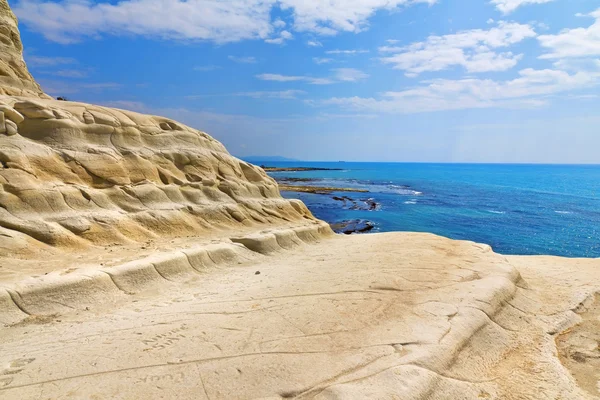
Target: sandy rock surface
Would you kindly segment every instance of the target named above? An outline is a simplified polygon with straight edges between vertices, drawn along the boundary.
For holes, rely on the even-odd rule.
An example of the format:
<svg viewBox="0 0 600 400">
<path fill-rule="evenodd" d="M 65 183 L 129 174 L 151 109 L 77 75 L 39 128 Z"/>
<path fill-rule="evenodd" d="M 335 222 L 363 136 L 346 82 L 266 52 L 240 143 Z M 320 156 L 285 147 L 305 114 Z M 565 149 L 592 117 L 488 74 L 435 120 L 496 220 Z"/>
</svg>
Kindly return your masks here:
<svg viewBox="0 0 600 400">
<path fill-rule="evenodd" d="M 590 383 L 597 378 L 597 368 L 581 372 L 574 368 L 575 379 L 557 357 L 555 341 L 561 332 L 584 317 L 577 315 L 590 300 L 587 294 L 600 290 L 597 284 L 600 263 L 596 259 L 583 269 L 578 261 L 553 260 L 566 273 L 558 287 L 545 285 L 543 279 L 552 279 L 543 262 L 533 257 L 515 260 L 528 271 L 523 277 L 513 265 L 513 259 L 493 253 L 488 246 L 450 240 L 427 234 L 396 233 L 346 237 L 316 234 L 312 241 L 288 240 L 286 248 L 269 243 L 268 236 L 247 238 L 247 243 L 259 252 L 235 243 L 233 253 L 199 272 L 168 275 L 158 285 L 136 292 L 132 282 L 110 302 L 85 305 L 66 295 L 63 302 L 6 325 L 0 332 L 3 349 L 0 359 L 0 397 L 9 399 L 92 398 L 125 398 L 254 399 L 263 398 L 376 399 L 590 399 L 597 395 Z M 560 356 L 577 364 L 577 359 L 564 352 Z M 162 264 L 162 274 L 169 273 L 169 265 Z M 587 282 L 579 282 L 577 275 L 589 277 Z M 30 302 L 25 311 L 41 306 Z"/>
</svg>

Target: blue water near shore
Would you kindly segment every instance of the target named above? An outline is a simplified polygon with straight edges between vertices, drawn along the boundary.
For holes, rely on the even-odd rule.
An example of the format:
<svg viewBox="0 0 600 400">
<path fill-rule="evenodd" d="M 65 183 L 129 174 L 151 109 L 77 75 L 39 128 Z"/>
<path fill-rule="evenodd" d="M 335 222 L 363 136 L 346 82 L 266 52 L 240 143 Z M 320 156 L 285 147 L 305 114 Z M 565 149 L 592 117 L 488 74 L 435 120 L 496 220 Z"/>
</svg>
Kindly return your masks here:
<svg viewBox="0 0 600 400">
<path fill-rule="evenodd" d="M 274 172 L 269 175 L 278 178 L 311 178 L 316 180 L 297 184 L 336 187 L 350 187 L 368 189 L 369 193 L 335 193 L 328 195 L 288 192 L 283 192 L 284 197 L 302 199 L 317 217 L 331 223 L 346 220 L 362 219 L 375 222 L 377 232 L 402 231 L 430 232 L 456 239 L 466 239 L 491 245 L 496 252 L 507 254 L 534 255 L 544 254 L 572 257 L 600 257 L 600 166 L 444 164 L 281 162 L 264 162 L 266 166 L 340 168 L 340 171 Z M 353 210 L 343 206 L 343 202 L 334 200 L 333 196 L 348 196 L 357 201 L 371 199 L 379 204 L 376 210 Z"/>
</svg>

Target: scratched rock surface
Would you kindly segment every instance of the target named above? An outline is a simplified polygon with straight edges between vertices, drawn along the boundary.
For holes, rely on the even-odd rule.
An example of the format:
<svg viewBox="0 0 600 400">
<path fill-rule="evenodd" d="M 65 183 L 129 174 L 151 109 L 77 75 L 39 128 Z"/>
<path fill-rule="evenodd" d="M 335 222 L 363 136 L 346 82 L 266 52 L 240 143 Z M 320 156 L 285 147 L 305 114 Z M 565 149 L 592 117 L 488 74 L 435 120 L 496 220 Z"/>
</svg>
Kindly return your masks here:
<svg viewBox="0 0 600 400">
<path fill-rule="evenodd" d="M 555 331 L 575 316 L 573 293 L 595 288 L 572 280 L 572 286 L 542 285 L 544 268 L 533 269 L 525 280 L 506 257 L 494 254 L 488 246 L 450 240 L 427 234 L 392 233 L 352 237 L 330 237 L 313 244 L 247 258 L 247 262 L 213 269 L 190 283 L 165 283 L 158 292 L 131 294 L 112 307 L 91 306 L 87 310 L 31 316 L 1 329 L 0 378 L 0 397 L 8 399 L 45 399 L 68 398 L 114 399 L 178 398 L 183 399 L 342 399 L 541 399 L 592 399 L 594 394 L 580 388 L 556 355 Z M 582 275 L 599 266 L 595 264 L 579 270 Z M 530 258 L 520 264 L 536 265 L 535 258 Z"/>
</svg>

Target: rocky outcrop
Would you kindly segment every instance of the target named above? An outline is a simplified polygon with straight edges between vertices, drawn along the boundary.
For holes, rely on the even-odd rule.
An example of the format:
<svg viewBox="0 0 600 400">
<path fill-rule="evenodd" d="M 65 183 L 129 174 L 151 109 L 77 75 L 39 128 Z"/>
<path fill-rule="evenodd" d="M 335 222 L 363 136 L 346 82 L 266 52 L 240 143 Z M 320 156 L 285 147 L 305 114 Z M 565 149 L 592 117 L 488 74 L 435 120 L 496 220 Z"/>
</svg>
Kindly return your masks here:
<svg viewBox="0 0 600 400">
<path fill-rule="evenodd" d="M 42 92 L 27 70 L 22 58 L 22 47 L 16 20 L 5 0 L 0 0 L 0 200 L 0 246 L 5 254 L 20 254 L 45 245 L 61 248 L 83 248 L 87 246 L 130 243 L 160 237 L 180 237 L 210 234 L 220 229 L 235 229 L 316 221 L 302 202 L 281 198 L 276 182 L 261 169 L 231 156 L 222 144 L 205 133 L 166 118 L 80 103 L 53 100 Z"/>
<path fill-rule="evenodd" d="M 8 95 L 31 96 L 46 98 L 50 98 L 43 93 L 40 87 L 35 81 L 29 72 L 23 58 L 23 48 L 17 24 L 17 19 L 10 9 L 7 0 L 0 0 L 0 94 Z"/>
<path fill-rule="evenodd" d="M 571 260 L 528 257 L 517 259 L 496 254 L 487 246 L 416 233 L 392 233 L 321 238 L 319 230 L 280 231 L 235 238 L 235 243 L 195 247 L 110 268 L 53 274 L 0 291 L 0 399 L 209 399 L 302 399 L 513 400 L 536 399 L 598 400 L 597 323 L 598 311 L 588 294 L 600 291 L 599 260 Z M 558 332 L 566 330 L 581 319 L 585 322 L 561 339 L 560 363 L 555 342 Z"/>
</svg>

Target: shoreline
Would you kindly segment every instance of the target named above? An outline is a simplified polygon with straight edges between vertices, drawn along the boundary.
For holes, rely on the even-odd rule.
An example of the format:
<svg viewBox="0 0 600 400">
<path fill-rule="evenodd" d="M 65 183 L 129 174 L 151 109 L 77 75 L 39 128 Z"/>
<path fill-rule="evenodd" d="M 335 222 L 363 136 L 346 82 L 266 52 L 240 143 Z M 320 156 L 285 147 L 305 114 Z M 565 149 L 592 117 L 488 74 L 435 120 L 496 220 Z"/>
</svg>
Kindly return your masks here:
<svg viewBox="0 0 600 400">
<path fill-rule="evenodd" d="M 322 171 L 341 171 L 344 169 L 338 168 L 327 168 L 305 167 L 279 167 L 259 166 L 266 172 L 299 172 Z"/>
<path fill-rule="evenodd" d="M 346 188 L 340 187 L 329 187 L 301 185 L 294 185 L 278 184 L 280 191 L 300 192 L 304 193 L 325 194 L 330 194 L 334 192 L 344 192 L 365 193 L 369 193 L 369 191 L 365 189 Z"/>
</svg>

